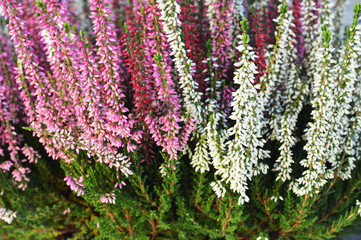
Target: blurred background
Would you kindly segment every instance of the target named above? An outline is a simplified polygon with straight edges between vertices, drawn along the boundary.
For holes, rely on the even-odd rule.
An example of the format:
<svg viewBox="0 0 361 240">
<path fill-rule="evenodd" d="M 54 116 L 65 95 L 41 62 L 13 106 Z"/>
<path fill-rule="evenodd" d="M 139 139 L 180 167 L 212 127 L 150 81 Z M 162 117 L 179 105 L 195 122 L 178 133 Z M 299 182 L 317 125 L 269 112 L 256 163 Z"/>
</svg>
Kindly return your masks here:
<svg viewBox="0 0 361 240">
<path fill-rule="evenodd" d="M 356 3 L 361 2 L 360 0 L 350 0 L 346 1 L 345 7 L 343 20 L 345 25 L 350 25 L 352 23 L 353 15 L 353 8 Z"/>
</svg>

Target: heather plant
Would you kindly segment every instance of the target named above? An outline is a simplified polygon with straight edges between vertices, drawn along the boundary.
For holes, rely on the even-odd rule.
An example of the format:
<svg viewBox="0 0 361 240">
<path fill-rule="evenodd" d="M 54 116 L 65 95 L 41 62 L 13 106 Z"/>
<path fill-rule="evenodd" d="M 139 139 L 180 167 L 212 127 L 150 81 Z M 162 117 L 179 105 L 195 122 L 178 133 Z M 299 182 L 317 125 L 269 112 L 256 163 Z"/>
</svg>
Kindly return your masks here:
<svg viewBox="0 0 361 240">
<path fill-rule="evenodd" d="M 341 20 L 344 1 L 292 0 L 289 4 L 285 1 L 153 0 L 122 1 L 110 0 L 70 1 L 44 0 L 0 0 L 1 19 L 0 56 L 0 238 L 9 239 L 311 239 L 331 239 L 360 222 L 361 208 L 361 160 L 361 75 L 361 5 L 355 4 L 352 24 L 344 29 Z"/>
</svg>

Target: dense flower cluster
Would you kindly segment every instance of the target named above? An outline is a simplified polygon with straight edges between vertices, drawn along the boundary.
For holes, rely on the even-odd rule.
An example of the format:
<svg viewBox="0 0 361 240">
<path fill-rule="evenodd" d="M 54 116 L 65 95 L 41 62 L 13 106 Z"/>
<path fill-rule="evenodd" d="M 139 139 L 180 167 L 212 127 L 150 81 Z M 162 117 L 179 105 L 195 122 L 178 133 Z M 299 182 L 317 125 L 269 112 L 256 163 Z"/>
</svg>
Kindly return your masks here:
<svg viewBox="0 0 361 240">
<path fill-rule="evenodd" d="M 13 212 L 13 211 L 2 208 L 0 208 L 0 219 L 4 221 L 9 224 L 14 220 L 15 217 L 16 219 L 16 212 Z"/>
<path fill-rule="evenodd" d="M 114 229 L 132 234 L 130 207 L 125 209 L 125 221 L 117 221 L 117 204 L 130 204 L 133 190 L 143 200 L 131 207 L 138 207 L 145 202 L 150 209 L 140 211 L 152 228 L 153 240 L 157 237 L 154 231 L 168 229 L 163 216 L 173 208 L 172 222 L 176 214 L 187 219 L 198 218 L 196 213 L 184 213 L 186 208 L 180 202 L 190 196 L 195 196 L 192 207 L 214 220 L 214 214 L 205 213 L 214 207 L 221 214 L 229 209 L 224 219 L 215 221 L 222 223 L 222 231 L 214 238 L 223 237 L 243 219 L 231 220 L 233 208 L 240 212 L 255 201 L 263 208 L 262 229 L 247 229 L 261 240 L 270 238 L 263 230 L 268 228 L 284 237 L 302 224 L 303 215 L 310 214 L 342 184 L 351 184 L 350 196 L 355 193 L 361 181 L 352 180 L 361 158 L 361 80 L 360 75 L 361 29 L 360 4 L 355 6 L 353 23 L 343 33 L 340 26 L 340 10 L 333 12 L 334 2 L 313 0 L 292 0 L 290 7 L 286 1 L 192 0 L 151 0 L 133 1 L 91 0 L 86 4 L 75 4 L 71 1 L 39 0 L 0 0 L 0 9 L 6 21 L 0 37 L 0 179 L 9 179 L 17 189 L 26 190 L 31 182 L 31 174 L 36 174 L 47 168 L 50 160 L 57 160 L 65 173 L 59 179 L 78 197 L 83 199 L 117 225 Z M 10 224 L 17 216 L 1 197 L 4 193 L 0 183 L 0 219 Z M 195 180 L 185 184 L 184 195 L 175 200 L 171 199 L 182 179 L 189 177 Z M 356 206 L 350 210 L 350 215 L 360 214 L 360 202 L 356 200 Z M 323 222 L 337 210 L 331 208 L 318 222 Z M 345 202 L 348 196 L 343 195 L 334 202 L 336 207 Z M 74 214 L 65 204 L 62 208 L 63 215 Z M 301 216 L 288 223 L 282 216 Z M 206 195 L 205 206 L 198 200 Z M 98 227 L 106 224 L 95 219 Z M 197 188 L 188 190 L 194 181 Z M 284 224 L 277 228 L 276 220 Z M 48 173 L 43 176 L 59 177 Z M 354 205 L 358 192 L 352 199 Z M 180 204 L 171 209 L 170 204 Z M 276 205 L 284 201 L 284 206 Z"/>
</svg>

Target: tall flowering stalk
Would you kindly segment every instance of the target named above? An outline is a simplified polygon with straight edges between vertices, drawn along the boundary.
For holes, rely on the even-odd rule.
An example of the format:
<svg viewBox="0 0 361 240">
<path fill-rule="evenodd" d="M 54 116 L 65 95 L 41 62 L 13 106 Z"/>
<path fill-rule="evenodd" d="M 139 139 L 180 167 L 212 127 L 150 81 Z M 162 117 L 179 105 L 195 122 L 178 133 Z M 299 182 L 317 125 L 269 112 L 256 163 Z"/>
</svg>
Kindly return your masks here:
<svg viewBox="0 0 361 240">
<path fill-rule="evenodd" d="M 262 150 L 265 141 L 262 137 L 262 132 L 265 122 L 262 120 L 263 116 L 265 98 L 263 92 L 259 91 L 261 87 L 260 84 L 254 83 L 254 78 L 257 73 L 256 67 L 253 62 L 256 56 L 252 49 L 248 46 L 249 36 L 246 34 L 247 30 L 247 23 L 244 19 L 242 23 L 243 34 L 240 40 L 237 50 L 242 53 L 241 60 L 234 65 L 240 68 L 235 71 L 234 83 L 241 85 L 234 94 L 233 92 L 234 101 L 232 102 L 233 111 L 230 118 L 235 121 L 235 125 L 229 129 L 229 136 L 234 135 L 234 140 L 230 140 L 225 143 L 227 147 L 227 151 L 221 164 L 222 168 L 217 169 L 216 174 L 221 175 L 221 182 L 230 182 L 230 189 L 239 194 L 238 204 L 243 204 L 249 201 L 249 197 L 246 195 L 247 185 L 247 180 L 260 173 L 266 174 L 268 166 L 260 161 L 269 156 L 269 152 Z M 224 193 L 220 194 L 221 190 L 218 187 L 220 183 L 217 184 L 213 183 L 213 187 L 219 196 L 224 196 Z"/>
<path fill-rule="evenodd" d="M 133 134 L 131 130 L 134 123 L 132 119 L 128 119 L 125 113 L 129 111 L 124 105 L 124 89 L 122 89 L 122 83 L 124 83 L 122 66 L 123 62 L 120 55 L 120 45 L 116 40 L 117 36 L 112 22 L 113 18 L 111 11 L 107 5 L 110 1 L 95 1 L 90 2 L 91 17 L 93 20 L 93 31 L 96 36 L 96 44 L 97 62 L 101 65 L 100 78 L 100 84 L 102 88 L 100 93 L 104 102 L 102 102 L 104 110 L 102 111 L 102 115 L 107 121 L 104 122 L 104 128 L 111 133 L 119 137 L 118 139 L 114 139 L 114 137 L 110 137 L 109 141 L 117 147 L 122 147 L 125 143 L 130 151 L 135 148 L 130 140 L 134 139 L 137 142 L 139 138 L 139 134 Z M 124 143 L 121 139 L 127 139 Z"/>
<path fill-rule="evenodd" d="M 193 76 L 192 77 L 194 63 L 187 56 L 184 42 L 181 39 L 181 32 L 179 27 L 181 23 L 178 18 L 178 15 L 180 11 L 180 7 L 176 1 L 158 1 L 158 7 L 161 11 L 161 16 L 160 18 L 163 22 L 162 26 L 167 38 L 169 44 L 172 50 L 173 51 L 169 54 L 174 56 L 175 67 L 178 73 L 180 87 L 182 90 L 183 99 L 187 113 L 194 119 L 195 125 L 195 129 L 202 132 L 201 138 L 203 137 L 205 125 L 204 120 L 205 111 L 201 103 L 201 93 L 197 92 L 198 83 L 194 81 Z M 205 162 L 210 158 L 207 156 L 200 158 L 205 161 L 194 160 L 193 164 L 197 170 L 204 171 L 209 170 L 209 162 Z M 208 154 L 205 150 L 205 146 L 199 146 L 198 148 L 199 154 Z"/>
<path fill-rule="evenodd" d="M 163 20 L 163 25 L 162 25 L 168 41 L 172 50 L 171 55 L 173 55 L 176 69 L 180 78 L 179 80 L 187 111 L 195 120 L 198 126 L 202 124 L 203 120 L 202 114 L 202 110 L 200 102 L 200 93 L 196 92 L 197 86 L 198 85 L 194 80 L 191 74 L 193 70 L 192 69 L 193 62 L 187 57 L 186 53 L 185 44 L 181 40 L 181 32 L 179 28 L 181 24 L 179 20 L 178 15 L 180 11 L 180 6 L 174 1 L 164 1 L 158 0 L 158 7 L 161 11 L 161 15 L 160 19 Z"/>
<path fill-rule="evenodd" d="M 286 77 L 288 77 L 289 71 L 294 76 L 291 76 L 290 87 L 295 76 L 294 56 L 291 52 L 289 55 L 288 50 L 292 51 L 293 47 L 291 43 L 293 42 L 292 37 L 292 32 L 291 27 L 292 17 L 289 10 L 288 10 L 285 2 L 278 6 L 279 16 L 275 21 L 278 25 L 274 34 L 276 38 L 275 43 L 270 51 L 266 53 L 267 57 L 267 69 L 264 75 L 260 79 L 263 93 L 264 91 L 268 118 L 270 118 L 270 124 L 272 131 L 269 137 L 273 138 L 277 135 L 279 118 L 283 111 L 284 105 L 285 103 L 283 99 L 285 94 L 285 87 Z M 281 64 L 283 58 L 290 59 L 290 67 Z"/>
<path fill-rule="evenodd" d="M 21 91 L 20 96 L 23 102 L 25 111 L 27 111 L 28 119 L 32 127 L 41 130 L 44 125 L 54 126 L 53 118 L 51 113 L 48 99 L 50 97 L 46 87 L 49 83 L 48 79 L 39 64 L 36 56 L 33 52 L 32 46 L 28 38 L 27 29 L 24 23 L 20 18 L 22 14 L 22 5 L 15 6 L 15 1 L 3 1 L 1 4 L 5 17 L 9 19 L 8 27 L 13 38 L 20 62 L 17 70 L 15 79 L 17 80 L 15 84 L 8 85 L 14 76 L 10 69 L 14 66 L 8 65 L 8 69 L 3 69 L 6 65 L 3 63 L 2 65 L 3 72 L 7 72 L 8 76 L 5 78 L 1 75 L 3 87 L 2 94 L 2 103 L 5 99 L 5 90 L 9 87 L 14 88 L 17 84 Z M 10 121 L 14 117 L 5 112 L 9 108 L 5 105 L 1 109 L 3 123 L 2 124 L 3 137 L 2 144 L 7 143 L 9 147 L 11 161 L 6 161 L 1 164 L 3 170 L 9 171 L 10 167 L 14 165 L 16 167 L 13 171 L 14 180 L 19 183 L 19 188 L 26 189 L 27 183 L 21 183 L 23 180 L 28 181 L 26 175 L 31 169 L 22 167 L 19 163 L 20 140 L 15 132 L 15 128 Z M 38 94 L 36 99 L 41 105 L 34 106 L 32 97 L 28 91 L 28 83 L 34 87 Z M 23 67 L 25 70 L 27 82 L 23 75 Z M 13 96 L 8 96 L 8 101 L 14 100 Z M 12 93 L 13 89 L 7 93 Z M 36 124 L 35 120 L 39 121 Z"/>
<path fill-rule="evenodd" d="M 344 66 L 348 60 L 353 65 L 355 55 L 353 55 L 355 29 L 350 33 L 344 53 L 341 55 L 343 59 L 341 65 L 337 64 L 334 71 L 330 70 L 331 64 L 333 64 L 330 53 L 330 32 L 324 26 L 323 31 L 323 40 L 325 43 L 325 55 L 323 65 L 325 69 L 320 72 L 320 76 L 315 75 L 315 80 L 320 82 L 315 82 L 314 89 L 315 98 L 313 104 L 315 109 L 312 114 L 315 120 L 313 124 L 310 124 L 310 128 L 307 133 L 308 143 L 305 148 L 308 152 L 308 158 L 312 165 L 309 171 L 307 170 L 305 176 L 311 176 L 310 172 L 315 168 L 319 175 L 312 174 L 312 180 L 304 180 L 300 179 L 297 181 L 308 185 L 304 192 L 308 193 L 313 190 L 313 186 L 317 187 L 316 194 L 320 187 L 326 183 L 326 178 L 334 178 L 334 173 L 331 171 L 339 166 L 339 157 L 342 151 L 342 145 L 346 144 L 344 140 L 348 118 L 349 111 L 355 84 L 356 78 L 355 72 L 351 72 L 354 68 L 345 72 Z M 326 169 L 325 161 L 331 163 L 331 169 Z M 321 160 L 319 163 L 314 161 L 317 159 Z M 328 118 L 323 118 L 327 114 Z M 315 137 L 319 140 L 315 142 Z M 307 161 L 302 161 L 303 165 Z M 302 190 L 299 191 L 303 194 Z"/>
<path fill-rule="evenodd" d="M 334 85 L 335 79 L 331 72 L 331 64 L 334 63 L 331 57 L 332 48 L 330 45 L 330 33 L 326 27 L 324 27 L 322 34 L 319 35 L 318 40 L 322 45 L 321 54 L 323 55 L 322 62 L 322 68 L 315 78 L 313 89 L 313 93 L 316 97 L 312 102 L 314 109 L 312 115 L 315 121 L 310 126 L 310 128 L 307 132 L 308 143 L 305 148 L 308 153 L 308 157 L 300 163 L 309 170 L 305 170 L 305 175 L 296 181 L 301 185 L 296 191 L 298 195 L 312 194 L 315 190 L 320 188 L 327 182 L 326 178 L 333 178 L 332 173 L 326 169 L 325 160 L 332 156 L 334 157 L 337 155 L 331 154 L 329 145 L 326 143 L 328 139 L 328 133 L 331 129 L 332 123 L 328 120 L 332 120 L 332 106 L 334 103 L 334 98 L 332 89 Z M 325 176 L 325 178 L 318 179 L 318 172 Z M 328 114 L 328 118 L 323 118 L 324 114 Z"/>
<path fill-rule="evenodd" d="M 286 63 L 281 66 L 279 70 L 271 70 L 271 73 L 282 79 L 282 81 L 277 90 L 280 97 L 278 100 L 281 104 L 280 111 L 271 116 L 271 126 L 273 130 L 272 136 L 281 143 L 280 149 L 280 155 L 274 166 L 274 171 L 279 171 L 277 179 L 284 181 L 291 179 L 292 166 L 290 165 L 294 162 L 291 149 L 295 144 L 297 139 L 294 137 L 294 133 L 298 116 L 302 108 L 307 92 L 307 84 L 302 83 L 300 73 L 301 65 L 296 66 L 298 58 L 296 44 L 297 39 L 292 25 L 293 17 L 289 9 L 284 16 L 284 19 L 283 31 L 277 40 L 278 52 L 279 56 L 274 56 L 277 58 L 287 59 Z"/>
<path fill-rule="evenodd" d="M 159 104 L 160 111 L 156 121 L 151 115 L 148 115 L 146 119 L 149 125 L 153 125 L 150 129 L 151 133 L 153 134 L 159 131 L 158 136 L 155 137 L 156 142 L 170 155 L 170 159 L 176 159 L 178 151 L 185 147 L 180 144 L 179 134 L 181 118 L 179 100 L 177 93 L 174 89 L 175 85 L 172 78 L 169 57 L 169 52 L 166 50 L 168 46 L 165 34 L 160 31 L 161 27 L 160 20 L 160 14 L 157 10 L 157 2 L 150 2 L 151 6 L 145 14 L 149 17 L 153 15 L 153 19 L 146 26 L 148 31 L 150 32 L 145 41 L 147 49 L 145 56 L 151 62 L 153 71 L 154 83 L 154 90 L 156 93 L 156 98 Z M 147 20 L 151 20 L 148 17 Z"/>
</svg>

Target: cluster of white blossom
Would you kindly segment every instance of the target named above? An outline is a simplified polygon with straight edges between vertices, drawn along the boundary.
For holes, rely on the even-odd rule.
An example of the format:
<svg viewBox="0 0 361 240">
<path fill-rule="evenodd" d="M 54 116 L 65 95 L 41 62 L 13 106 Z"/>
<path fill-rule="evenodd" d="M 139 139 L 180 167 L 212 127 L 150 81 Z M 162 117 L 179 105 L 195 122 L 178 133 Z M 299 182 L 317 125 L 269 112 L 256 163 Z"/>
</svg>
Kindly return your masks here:
<svg viewBox="0 0 361 240">
<path fill-rule="evenodd" d="M 291 28 L 293 26 L 292 22 L 293 18 L 290 10 L 287 10 L 284 14 L 280 16 L 277 22 L 281 23 L 278 28 L 279 33 L 277 44 L 278 50 L 275 54 L 274 58 L 275 60 L 274 64 L 281 66 L 272 68 L 268 79 L 270 86 L 274 88 L 274 83 L 278 81 L 278 89 L 274 89 L 276 102 L 277 104 L 271 103 L 270 108 L 272 112 L 270 126 L 272 129 L 271 139 L 275 139 L 280 142 L 281 145 L 279 149 L 280 155 L 275 164 L 273 170 L 277 172 L 277 180 L 287 181 L 291 179 L 292 166 L 293 160 L 293 154 L 291 150 L 297 140 L 293 135 L 296 125 L 298 115 L 302 108 L 303 101 L 307 92 L 307 86 L 301 81 L 299 73 L 296 68 L 295 62 L 297 57 L 297 51 L 295 47 L 295 34 Z M 283 63 L 279 64 L 281 60 Z M 273 96 L 271 99 L 274 100 Z"/>
<path fill-rule="evenodd" d="M 234 0 L 233 3 L 233 5 L 234 18 L 238 20 L 243 19 L 245 16 L 245 10 L 243 0 Z"/>
<path fill-rule="evenodd" d="M 361 202 L 358 200 L 356 200 L 356 204 L 358 216 L 359 214 L 361 217 Z"/>
<path fill-rule="evenodd" d="M 192 66 L 195 64 L 187 57 L 184 43 L 181 39 L 181 31 L 179 27 L 181 24 L 178 15 L 180 8 L 177 2 L 172 0 L 158 0 L 158 7 L 161 11 L 161 18 L 164 31 L 167 35 L 168 41 L 172 50 L 171 55 L 173 55 L 175 64 L 178 74 L 184 102 L 186 106 L 187 113 L 196 120 L 196 136 L 200 139 L 205 139 L 202 141 L 198 142 L 195 152 L 190 159 L 192 159 L 191 164 L 196 170 L 202 172 L 209 171 L 210 157 L 209 157 L 207 140 L 207 122 L 205 118 L 209 113 L 218 112 L 217 116 L 223 118 L 222 124 L 224 124 L 225 115 L 221 113 L 218 110 L 216 99 L 210 99 L 207 106 L 203 108 L 200 99 L 202 94 L 196 91 L 198 85 L 194 80 L 192 74 Z M 210 59 L 214 62 L 217 59 Z M 221 86 L 216 84 L 216 88 Z M 220 94 L 215 94 L 219 97 Z"/>
<path fill-rule="evenodd" d="M 338 144 L 339 148 L 335 149 L 334 153 L 336 157 L 342 153 L 345 145 L 346 147 L 345 151 L 350 156 L 347 158 L 346 171 L 342 171 L 340 176 L 343 180 L 351 177 L 351 171 L 354 167 L 353 163 L 355 160 L 354 155 L 354 150 L 350 148 L 353 144 L 352 142 L 348 143 L 348 138 L 352 133 L 349 122 L 351 122 L 349 117 L 351 109 L 351 104 L 355 89 L 355 84 L 357 76 L 355 70 L 355 62 L 354 53 L 350 53 L 348 57 L 344 56 L 344 51 L 340 54 L 342 58 L 336 66 L 336 72 L 338 76 L 337 82 L 338 82 L 337 100 L 334 107 L 335 111 L 334 115 L 335 117 L 334 128 L 338 130 L 330 133 L 329 143 L 331 141 L 334 145 Z M 334 159 L 338 161 L 333 162 L 331 166 L 335 169 L 339 168 L 342 163 L 338 159 Z M 337 150 L 340 152 L 335 152 Z"/>
<path fill-rule="evenodd" d="M 180 7 L 178 3 L 174 0 L 157 0 L 158 7 L 161 11 L 161 15 L 160 19 L 163 20 L 162 25 L 168 41 L 172 50 L 171 54 L 174 58 L 175 66 L 178 73 L 180 84 L 186 107 L 187 112 L 190 113 L 191 117 L 195 119 L 196 123 L 196 126 L 201 126 L 203 122 L 202 112 L 202 108 L 200 103 L 201 95 L 200 93 L 196 91 L 198 85 L 196 81 L 194 81 L 192 74 L 192 67 L 194 64 L 191 59 L 187 58 L 186 52 L 185 45 L 181 38 L 182 33 L 180 28 L 181 24 L 178 15 L 180 12 Z"/>
<path fill-rule="evenodd" d="M 236 51 L 237 50 L 235 50 L 238 44 L 237 34 L 241 31 L 239 22 L 244 18 L 246 17 L 245 10 L 243 2 L 243 0 L 234 0 L 233 2 L 232 0 L 233 7 L 230 8 L 233 9 L 232 23 L 231 26 L 230 33 L 232 41 L 231 40 L 231 45 L 230 54 L 229 52 L 230 59 L 234 59 Z"/>
<path fill-rule="evenodd" d="M 349 178 L 351 171 L 354 167 L 355 155 L 361 146 L 358 142 L 361 131 L 361 118 L 359 114 L 361 104 L 360 80 L 357 76 L 357 51 L 360 47 L 360 27 L 356 27 L 355 34 L 348 38 L 346 45 L 336 54 L 331 43 L 331 33 L 324 23 L 330 23 L 334 17 L 330 15 L 322 20 L 317 16 L 321 13 L 330 13 L 331 2 L 327 2 L 320 8 L 311 0 L 302 0 L 306 51 L 305 63 L 308 75 L 302 78 L 297 63 L 297 53 L 292 12 L 288 9 L 285 1 L 279 7 L 280 16 L 274 20 L 278 25 L 276 29 L 275 43 L 266 54 L 267 68 L 259 83 L 253 82 L 258 73 L 255 66 L 256 55 L 248 45 L 249 37 L 244 33 L 237 49 L 242 53 L 240 60 L 235 65 L 234 81 L 239 87 L 233 94 L 231 105 L 233 109 L 230 119 L 234 121 L 234 125 L 228 129 L 224 124 L 225 114 L 217 108 L 217 98 L 209 98 L 204 108 L 200 102 L 200 94 L 196 91 L 197 85 L 192 76 L 192 62 L 187 58 L 184 44 L 181 39 L 180 23 L 178 16 L 180 9 L 178 3 L 173 0 L 158 0 L 163 27 L 171 47 L 187 111 L 196 120 L 197 130 L 195 135 L 198 139 L 194 152 L 190 153 L 191 163 L 196 171 L 205 172 L 210 170 L 210 165 L 214 166 L 216 179 L 211 185 L 217 195 L 222 198 L 228 188 L 239 195 L 238 203 L 243 204 L 249 200 L 246 191 L 248 189 L 247 182 L 260 173 L 266 174 L 268 167 L 262 160 L 270 157 L 270 153 L 263 148 L 267 138 L 277 140 L 281 145 L 279 149 L 280 154 L 273 168 L 277 173 L 277 180 L 286 181 L 291 179 L 293 159 L 292 148 L 297 140 L 294 134 L 298 116 L 308 95 L 312 105 L 311 120 L 304 136 L 307 158 L 301 161 L 300 165 L 306 168 L 301 177 L 291 183 L 291 187 L 297 195 L 314 194 L 318 192 L 328 179 L 333 178 L 338 169 L 344 166 L 339 173 L 342 179 Z M 213 4 L 208 0 L 208 13 L 211 25 L 216 23 L 212 22 Z M 341 161 L 343 151 L 348 157 Z"/>
<path fill-rule="evenodd" d="M 215 5 L 213 3 L 215 2 L 212 0 L 207 0 L 203 3 L 205 3 L 205 6 L 207 6 L 207 16 L 209 20 L 210 27 L 212 30 L 213 26 L 217 23 L 214 20 Z"/>
<path fill-rule="evenodd" d="M 355 49 L 357 49 L 357 44 L 355 44 L 357 19 L 355 19 L 353 26 L 347 39 L 345 47 L 341 48 L 338 54 L 334 54 L 334 50 L 331 46 L 331 34 L 325 24 L 319 32 L 311 53 L 310 62 L 316 63 L 315 65 L 320 67 L 314 69 L 311 76 L 312 84 L 312 99 L 311 103 L 313 109 L 311 115 L 313 120 L 309 125 L 305 137 L 307 142 L 305 148 L 307 155 L 307 159 L 302 160 L 299 164 L 307 169 L 292 187 L 295 193 L 299 195 L 318 193 L 327 180 L 335 177 L 335 173 L 340 175 L 341 179 L 346 179 L 351 177 L 351 171 L 354 167 L 355 155 L 353 139 L 351 135 L 354 129 L 353 122 L 349 117 L 352 112 L 352 106 L 355 101 L 355 85 L 357 81 L 356 66 L 357 55 Z M 346 163 L 343 171 L 339 171 L 346 160 Z M 336 62 L 333 57 L 336 55 L 338 58 Z M 327 168 L 326 162 L 331 166 Z M 356 115 L 352 119 L 356 120 Z"/>
<path fill-rule="evenodd" d="M 279 123 L 279 128 L 278 135 L 276 135 L 276 140 L 280 142 L 281 146 L 279 147 L 280 155 L 276 161 L 273 170 L 274 171 L 278 172 L 277 180 L 285 181 L 291 179 L 292 163 L 294 163 L 293 156 L 291 149 L 295 144 L 297 139 L 293 134 L 295 129 L 298 116 L 302 108 L 302 104 L 304 100 L 307 93 L 307 85 L 304 83 L 302 83 L 300 78 L 297 78 L 296 83 L 295 81 L 296 89 L 295 93 L 292 97 L 292 102 L 288 105 L 286 107 L 284 114 L 278 119 Z"/>
<path fill-rule="evenodd" d="M 348 58 L 349 62 L 343 61 L 348 66 L 345 70 L 345 80 L 354 84 L 354 92 L 344 92 L 348 95 L 348 99 L 353 98 L 352 101 L 347 103 L 354 106 L 350 111 L 351 116 L 348 120 L 348 128 L 345 129 L 347 138 L 344 151 L 345 151 L 340 163 L 341 167 L 339 174 L 341 179 L 347 179 L 351 178 L 351 172 L 355 167 L 355 162 L 361 152 L 360 135 L 361 137 L 361 118 L 360 114 L 361 108 L 361 77 L 356 73 L 356 69 L 360 70 L 360 64 L 356 61 L 360 59 L 361 45 L 361 25 L 356 25 L 357 21 L 355 18 L 353 25 L 354 31 L 351 31 L 351 34 L 354 34 L 354 37 L 349 39 L 348 45 L 349 49 L 349 56 Z M 346 89 L 345 91 L 350 91 L 350 89 Z M 347 153 L 348 157 L 345 157 Z"/>
<path fill-rule="evenodd" d="M 202 173 L 206 171 L 209 171 L 209 165 L 210 159 L 206 137 L 207 136 L 203 135 L 198 140 L 193 154 L 191 149 L 187 149 L 189 150 L 189 155 L 191 159 L 191 163 L 193 167 L 194 167 L 196 172 L 199 171 Z"/>
<path fill-rule="evenodd" d="M 342 41 L 344 30 L 343 26 L 344 26 L 343 22 L 344 16 L 344 11 L 346 4 L 347 6 L 347 1 L 337 1 L 333 3 L 335 4 L 332 9 L 335 9 L 334 14 L 334 19 L 332 23 L 335 27 L 334 33 L 334 37 L 335 43 L 338 42 Z"/>
<path fill-rule="evenodd" d="M 331 10 L 336 6 L 336 1 L 334 0 L 325 0 L 322 2 L 322 6 L 320 9 L 320 14 L 322 17 L 321 22 L 322 20 L 322 24 L 327 26 L 329 30 L 332 34 L 333 37 L 336 30 L 335 25 L 334 23 L 335 19 L 334 11 Z M 330 40 L 333 42 L 334 39 Z"/>
<path fill-rule="evenodd" d="M 17 213 L 13 211 L 5 209 L 6 208 L 0 208 L 0 220 L 2 220 L 9 224 L 13 221 L 16 216 Z"/>
<path fill-rule="evenodd" d="M 287 47 L 295 48 L 291 45 L 294 41 L 291 34 L 292 18 L 291 12 L 287 10 L 286 2 L 283 2 L 278 8 L 280 13 L 279 17 L 274 20 L 278 25 L 276 31 L 276 42 L 273 48 L 273 53 L 267 52 L 266 54 L 268 63 L 267 66 L 267 70 L 266 74 L 262 76 L 261 80 L 262 84 L 265 84 L 264 90 L 266 106 L 267 111 L 272 120 L 270 123 L 272 131 L 270 138 L 274 139 L 276 134 L 278 134 L 277 122 L 283 111 L 283 97 L 284 99 L 282 88 L 287 79 L 290 83 L 292 85 L 296 74 L 293 60 L 295 56 L 294 56 L 293 52 L 289 53 Z M 289 64 L 285 63 L 285 59 L 290 60 Z M 292 74 L 292 77 L 287 75 Z"/>
<path fill-rule="evenodd" d="M 263 235 L 259 236 L 255 239 L 258 240 L 269 240 L 268 237 L 267 237 Z"/>
<path fill-rule="evenodd" d="M 302 177 L 297 179 L 297 183 L 293 185 L 294 192 L 299 195 L 312 194 L 321 188 L 327 181 L 326 179 L 334 177 L 332 171 L 326 169 L 326 160 L 335 161 L 327 158 L 331 157 L 335 157 L 331 150 L 337 147 L 327 143 L 329 132 L 333 130 L 332 126 L 333 110 L 334 103 L 336 99 L 334 97 L 334 90 L 336 83 L 335 75 L 333 73 L 333 69 L 331 69 L 335 62 L 332 58 L 333 49 L 330 45 L 330 32 L 325 28 L 323 32 L 319 31 L 318 36 L 315 42 L 319 50 L 316 56 L 316 60 L 320 61 L 321 68 L 314 71 L 312 81 L 312 89 L 313 99 L 311 102 L 313 109 L 311 114 L 313 121 L 310 123 L 305 136 L 307 142 L 305 149 L 307 152 L 307 158 L 302 160 L 300 164 L 307 169 L 303 173 Z M 320 174 L 324 177 L 319 177 Z"/>
<path fill-rule="evenodd" d="M 230 189 L 239 194 L 238 204 L 243 204 L 249 200 L 246 194 L 247 186 L 247 181 L 261 172 L 265 174 L 268 168 L 266 164 L 261 162 L 262 159 L 269 157 L 269 152 L 262 149 L 265 142 L 262 135 L 262 130 L 265 123 L 263 116 L 265 101 L 265 95 L 260 91 L 260 84 L 254 84 L 254 77 L 257 72 L 254 62 L 256 56 L 252 50 L 252 48 L 247 46 L 245 42 L 246 34 L 244 34 L 237 48 L 242 54 L 241 60 L 234 65 L 237 67 L 234 78 L 234 83 L 240 85 L 236 92 L 232 93 L 234 98 L 232 103 L 233 111 L 230 118 L 235 121 L 235 125 L 228 130 L 229 137 L 234 138 L 223 143 L 224 139 L 220 138 L 218 142 L 218 146 L 210 146 L 212 152 L 216 152 L 213 163 L 216 169 L 216 174 L 222 179 L 211 184 L 217 194 L 222 193 L 224 188 L 221 183 L 224 182 L 230 185 Z M 217 139 L 215 135 L 212 139 Z"/>
<path fill-rule="evenodd" d="M 161 10 L 162 27 L 166 35 L 172 51 L 171 53 L 174 57 L 175 67 L 178 73 L 179 80 L 182 91 L 183 99 L 187 113 L 195 120 L 195 135 L 201 139 L 206 137 L 205 132 L 205 121 L 204 117 L 206 110 L 202 106 L 200 101 L 201 97 L 201 93 L 196 91 L 198 87 L 198 83 L 194 80 L 192 75 L 194 63 L 187 57 L 186 52 L 185 45 L 181 37 L 182 33 L 180 28 L 181 24 L 178 15 L 180 12 L 180 6 L 175 0 L 157 0 L 159 9 Z M 202 172 L 209 170 L 210 159 L 207 152 L 206 145 L 200 142 L 197 146 L 196 153 L 193 155 L 191 163 L 194 168 Z"/>
<path fill-rule="evenodd" d="M 211 116 L 209 121 L 208 122 L 206 127 L 206 131 L 207 141 L 209 149 L 209 153 L 212 159 L 212 163 L 216 170 L 217 170 L 216 174 L 222 167 L 223 156 L 225 151 L 225 147 L 224 143 L 228 136 L 226 132 L 223 130 L 219 130 L 219 125 L 221 118 L 221 114 L 218 112 L 214 112 Z"/>
</svg>

